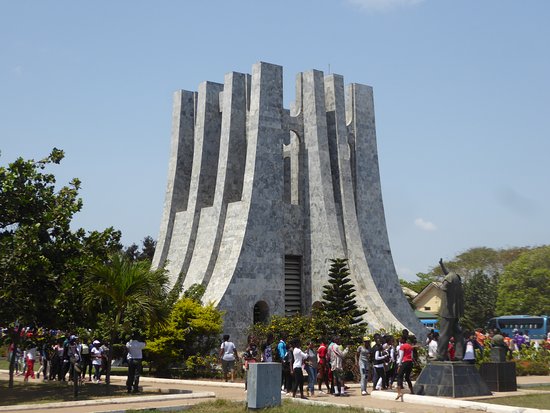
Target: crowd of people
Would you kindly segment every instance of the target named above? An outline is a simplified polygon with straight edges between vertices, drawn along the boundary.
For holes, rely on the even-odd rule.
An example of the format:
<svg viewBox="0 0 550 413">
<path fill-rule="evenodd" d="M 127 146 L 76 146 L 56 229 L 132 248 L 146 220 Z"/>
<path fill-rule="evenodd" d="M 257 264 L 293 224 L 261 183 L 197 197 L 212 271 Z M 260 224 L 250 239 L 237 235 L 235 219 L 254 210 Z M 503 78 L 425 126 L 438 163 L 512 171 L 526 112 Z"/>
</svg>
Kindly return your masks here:
<svg viewBox="0 0 550 413">
<path fill-rule="evenodd" d="M 511 337 L 498 329 L 488 329 L 486 332 L 483 328 L 478 328 L 473 331 L 464 333 L 464 353 L 460 359 L 473 364 L 480 356 L 485 348 L 492 346 L 502 347 L 506 349 L 509 358 L 521 350 L 528 347 L 540 348 L 540 343 L 537 341 L 531 341 L 527 330 L 523 331 L 515 329 Z M 436 360 L 438 356 L 438 352 L 440 345 L 438 332 L 432 330 L 428 335 L 426 342 L 428 360 Z M 449 341 L 448 348 L 449 361 L 453 361 L 457 360 L 456 356 L 455 339 L 453 336 Z"/>
<path fill-rule="evenodd" d="M 80 340 L 74 333 L 69 335 L 61 334 L 50 338 L 41 337 L 40 343 L 32 337 L 26 337 L 22 344 L 15 345 L 12 343 L 8 348 L 8 362 L 14 357 L 15 375 L 24 375 L 24 380 L 42 378 L 43 381 L 49 381 L 72 382 L 75 378 L 81 382 L 88 381 L 100 384 L 102 377 L 105 373 L 107 365 L 108 343 L 94 340 L 90 343 L 87 339 Z M 40 366 L 35 374 L 35 368 L 36 364 Z"/>
<path fill-rule="evenodd" d="M 81 338 L 74 334 L 67 334 L 63 331 L 23 328 L 18 331 L 20 345 L 12 343 L 8 346 L 8 361 L 14 360 L 15 375 L 24 375 L 24 380 L 28 382 L 29 378 L 47 381 L 72 382 L 77 379 L 81 385 L 86 382 L 102 383 L 102 377 L 106 374 L 110 351 L 109 342 L 98 339 Z M 145 346 L 145 342 L 137 333 L 126 344 L 126 358 L 128 365 L 128 377 L 126 385 L 129 392 L 139 393 L 139 380 L 142 368 L 142 351 Z M 35 374 L 36 364 L 40 366 Z"/>
<path fill-rule="evenodd" d="M 269 334 L 264 342 L 260 345 L 254 336 L 249 336 L 246 349 L 240 355 L 229 336 L 225 335 L 219 354 L 221 360 L 224 379 L 233 381 L 235 376 L 235 363 L 241 359 L 245 375 L 245 392 L 247 385 L 247 374 L 250 364 L 261 362 L 280 362 L 282 366 L 282 377 L 281 390 L 284 395 L 303 398 L 313 397 L 317 394 L 328 394 L 338 397 L 347 396 L 346 374 L 350 366 L 345 363 L 346 356 L 352 351 L 350 345 L 343 345 L 339 337 L 303 342 L 296 338 L 289 340 L 284 336 L 275 344 L 273 335 Z M 368 385 L 370 380 L 372 391 L 390 389 L 397 385 L 398 397 L 402 396 L 402 390 L 405 381 L 412 393 L 411 374 L 415 360 L 418 358 L 416 350 L 418 345 L 414 336 L 410 335 L 407 330 L 403 330 L 399 340 L 395 340 L 394 336 L 377 334 L 363 337 L 363 341 L 357 348 L 354 359 L 360 378 L 362 395 L 368 395 Z"/>
</svg>

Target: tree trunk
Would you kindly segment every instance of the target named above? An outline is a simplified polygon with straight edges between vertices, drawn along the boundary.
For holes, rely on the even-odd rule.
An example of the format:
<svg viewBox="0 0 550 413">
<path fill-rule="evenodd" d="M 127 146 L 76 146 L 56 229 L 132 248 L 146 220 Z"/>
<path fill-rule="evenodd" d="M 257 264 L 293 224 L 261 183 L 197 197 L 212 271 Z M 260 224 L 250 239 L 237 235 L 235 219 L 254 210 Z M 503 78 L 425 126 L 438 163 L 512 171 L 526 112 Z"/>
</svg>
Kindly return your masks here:
<svg viewBox="0 0 550 413">
<path fill-rule="evenodd" d="M 14 329 L 15 328 L 10 328 L 11 341 L 13 345 L 13 350 L 11 355 L 11 359 L 9 361 L 9 383 L 8 388 L 12 389 L 13 388 L 14 380 L 15 358 L 15 354 L 19 343 L 19 331 Z"/>
</svg>

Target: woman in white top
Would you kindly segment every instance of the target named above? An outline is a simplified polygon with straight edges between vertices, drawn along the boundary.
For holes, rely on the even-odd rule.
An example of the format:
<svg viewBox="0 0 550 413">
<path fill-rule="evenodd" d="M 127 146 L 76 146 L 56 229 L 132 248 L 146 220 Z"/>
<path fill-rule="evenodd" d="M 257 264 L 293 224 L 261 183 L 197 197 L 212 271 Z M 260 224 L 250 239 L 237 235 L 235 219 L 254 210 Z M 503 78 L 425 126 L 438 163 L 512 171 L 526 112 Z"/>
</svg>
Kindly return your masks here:
<svg viewBox="0 0 550 413">
<path fill-rule="evenodd" d="M 94 383 L 99 383 L 101 380 L 101 370 L 103 355 L 103 351 L 101 348 L 101 344 L 99 340 L 93 340 L 93 346 L 90 351 L 91 356 L 92 360 L 92 364 L 94 368 L 94 377 L 93 379 Z"/>
<path fill-rule="evenodd" d="M 293 385 L 293 397 L 296 397 L 296 393 L 299 385 L 300 395 L 301 399 L 306 399 L 303 393 L 303 383 L 304 379 L 302 370 L 302 366 L 309 355 L 303 352 L 300 348 L 300 339 L 295 339 L 293 343 L 293 356 L 294 360 L 293 365 L 294 378 Z"/>
</svg>

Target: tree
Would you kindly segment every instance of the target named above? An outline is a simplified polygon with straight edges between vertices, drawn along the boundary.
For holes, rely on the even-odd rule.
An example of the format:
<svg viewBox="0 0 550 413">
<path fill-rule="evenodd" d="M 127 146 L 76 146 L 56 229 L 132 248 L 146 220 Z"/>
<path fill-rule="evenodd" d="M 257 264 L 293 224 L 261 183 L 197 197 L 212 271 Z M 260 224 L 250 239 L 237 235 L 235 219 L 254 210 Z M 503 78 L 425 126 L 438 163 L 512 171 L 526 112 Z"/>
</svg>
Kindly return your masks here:
<svg viewBox="0 0 550 413">
<path fill-rule="evenodd" d="M 322 303 L 324 312 L 331 317 L 341 320 L 343 326 L 349 327 L 349 332 L 345 335 L 351 337 L 361 336 L 367 326 L 366 322 L 362 321 L 362 316 L 367 312 L 358 308 L 355 298 L 355 289 L 349 277 L 350 273 L 347 264 L 347 259 L 331 259 L 331 266 L 329 272 L 328 284 L 323 287 Z"/>
<path fill-rule="evenodd" d="M 495 279 L 489 276 L 482 271 L 478 271 L 464 283 L 464 315 L 460 322 L 465 329 L 472 331 L 476 328 L 484 326 L 490 318 L 494 317 L 497 297 L 497 284 Z"/>
<path fill-rule="evenodd" d="M 47 168 L 60 163 L 64 156 L 64 151 L 54 148 L 48 157 L 38 161 L 19 158 L 5 167 L 0 167 L 0 325 L 12 325 L 12 341 L 16 343 L 19 338 L 15 325 L 28 326 L 42 325 L 63 328 L 81 322 L 85 317 L 81 310 L 80 284 L 83 272 L 99 257 L 119 245 L 120 233 L 110 228 L 103 232 L 94 232 L 87 235 L 83 228 L 72 232 L 70 225 L 73 215 L 81 209 L 82 201 L 78 196 L 80 181 L 75 178 L 67 185 L 57 189 L 55 175 L 47 172 Z M 10 388 L 12 384 L 13 367 L 10 367 Z"/>
<path fill-rule="evenodd" d="M 136 261 L 147 260 L 150 262 L 152 261 L 155 251 L 156 245 L 156 241 L 150 236 L 146 236 L 142 242 L 142 247 L 141 252 L 138 245 L 134 243 L 128 247 L 124 249 L 124 254 L 132 261 Z"/>
<path fill-rule="evenodd" d="M 529 250 L 529 247 L 517 247 L 497 250 L 486 247 L 473 247 L 459 254 L 453 259 L 445 263 L 449 271 L 460 274 L 464 282 L 482 270 L 489 278 L 498 279 L 499 275 L 503 272 L 505 267 L 525 251 Z M 437 279 L 443 275 L 439 265 L 435 265 L 428 273 L 423 275 Z"/>
<path fill-rule="evenodd" d="M 550 314 L 550 246 L 545 246 L 526 251 L 514 261 L 506 267 L 499 280 L 498 287 L 498 296 L 496 306 L 496 311 L 498 315 L 512 314 L 524 314 L 537 315 Z"/>
<path fill-rule="evenodd" d="M 121 253 L 111 255 L 109 262 L 96 265 L 86 276 L 84 284 L 84 303 L 89 308 L 107 315 L 106 321 L 110 339 L 111 346 L 122 333 L 138 329 L 143 326 L 164 323 L 168 317 L 169 311 L 166 300 L 169 295 L 168 282 L 168 276 L 165 269 L 151 270 L 149 262 L 145 261 L 132 262 Z M 106 381 L 108 384 L 110 377 L 110 363 L 108 363 Z"/>
</svg>

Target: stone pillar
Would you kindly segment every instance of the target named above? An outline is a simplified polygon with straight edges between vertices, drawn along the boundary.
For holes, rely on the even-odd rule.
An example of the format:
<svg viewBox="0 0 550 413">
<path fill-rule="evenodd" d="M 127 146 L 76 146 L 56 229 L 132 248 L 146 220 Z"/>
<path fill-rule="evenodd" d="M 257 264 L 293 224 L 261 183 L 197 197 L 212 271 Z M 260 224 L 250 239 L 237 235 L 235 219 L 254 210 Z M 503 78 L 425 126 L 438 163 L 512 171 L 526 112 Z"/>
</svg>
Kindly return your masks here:
<svg viewBox="0 0 550 413">
<path fill-rule="evenodd" d="M 281 381 L 282 367 L 281 363 L 273 362 L 271 363 L 250 363 L 247 378 L 247 404 L 249 409 L 261 409 L 269 407 L 281 406 Z"/>
</svg>

